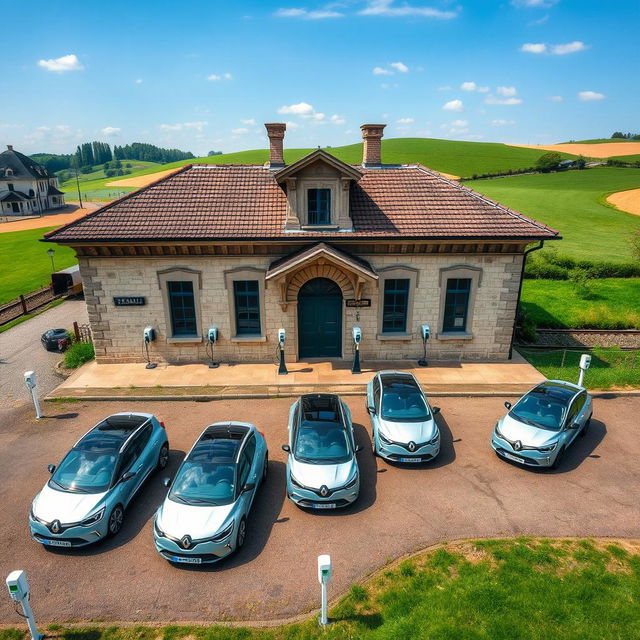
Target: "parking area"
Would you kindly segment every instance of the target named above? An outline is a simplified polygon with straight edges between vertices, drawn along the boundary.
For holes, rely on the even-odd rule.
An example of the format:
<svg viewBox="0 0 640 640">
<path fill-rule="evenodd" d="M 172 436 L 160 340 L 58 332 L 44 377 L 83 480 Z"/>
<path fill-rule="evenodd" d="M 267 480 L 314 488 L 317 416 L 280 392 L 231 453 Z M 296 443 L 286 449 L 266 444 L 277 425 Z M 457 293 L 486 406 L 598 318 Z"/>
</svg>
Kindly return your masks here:
<svg viewBox="0 0 640 640">
<path fill-rule="evenodd" d="M 438 420 L 442 435 L 442 452 L 435 462 L 407 469 L 391 465 L 371 456 L 370 427 L 363 397 L 349 397 L 358 443 L 366 447 L 358 454 L 363 487 L 358 503 L 344 511 L 307 513 L 294 506 L 285 496 L 285 454 L 280 447 L 286 440 L 286 419 L 291 400 L 225 400 L 210 402 L 78 402 L 44 407 L 49 418 L 36 423 L 28 406 L 4 411 L 0 417 L 0 501 L 2 505 L 0 562 L 4 575 L 16 567 L 28 571 L 35 614 L 43 622 L 78 620 L 209 621 L 231 618 L 261 620 L 286 617 L 317 607 L 316 556 L 322 553 L 332 554 L 335 576 L 329 592 L 333 598 L 363 576 L 400 555 L 443 540 L 516 535 L 639 537 L 640 509 L 636 488 L 640 485 L 640 397 L 595 399 L 593 424 L 585 438 L 578 438 L 558 471 L 533 472 L 498 460 L 488 444 L 492 427 L 504 410 L 502 398 L 440 398 L 431 402 L 443 408 Z M 58 462 L 79 436 L 109 413 L 125 410 L 153 411 L 166 424 L 172 449 L 167 476 L 172 474 L 201 430 L 211 422 L 228 419 L 254 422 L 266 435 L 271 457 L 269 479 L 257 497 L 248 528 L 246 544 L 240 553 L 212 567 L 173 567 L 155 553 L 152 538 L 152 517 L 166 491 L 158 474 L 153 476 L 128 509 L 122 532 L 116 538 L 98 546 L 77 550 L 46 550 L 28 538 L 28 512 L 32 498 L 48 478 L 46 464 Z M 0 621 L 19 622 L 6 597 L 0 600 Z"/>
</svg>

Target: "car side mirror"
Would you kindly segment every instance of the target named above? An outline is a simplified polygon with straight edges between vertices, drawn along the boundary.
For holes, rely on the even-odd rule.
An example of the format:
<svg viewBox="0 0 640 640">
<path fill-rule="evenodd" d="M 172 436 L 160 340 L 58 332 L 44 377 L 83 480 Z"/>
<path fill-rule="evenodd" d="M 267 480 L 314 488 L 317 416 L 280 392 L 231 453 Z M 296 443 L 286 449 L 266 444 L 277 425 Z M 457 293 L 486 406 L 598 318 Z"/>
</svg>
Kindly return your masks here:
<svg viewBox="0 0 640 640">
<path fill-rule="evenodd" d="M 511 409 L 512 405 L 509 401 L 505 401 L 504 405 L 508 410 Z"/>
<path fill-rule="evenodd" d="M 244 486 L 242 492 L 245 493 L 253 490 L 254 488 L 255 490 L 255 483 L 251 482 L 244 484 Z"/>
<path fill-rule="evenodd" d="M 291 449 L 289 445 L 287 444 L 283 445 L 282 446 L 282 450 L 289 453 L 291 452 Z"/>
<path fill-rule="evenodd" d="M 136 475 L 136 472 L 128 471 L 123 474 L 121 478 L 121 482 L 125 482 L 132 478 Z"/>
<path fill-rule="evenodd" d="M 439 414 L 441 410 L 441 408 L 436 406 L 434 407 L 432 407 L 432 413 L 435 415 Z"/>
<path fill-rule="evenodd" d="M 49 464 L 47 468 L 48 472 L 51 474 L 53 474 L 54 473 L 56 469 L 56 465 L 50 464 Z"/>
<path fill-rule="evenodd" d="M 165 477 L 162 482 L 165 487 L 170 487 L 172 480 L 170 477 Z"/>
<path fill-rule="evenodd" d="M 574 423 L 570 425 L 570 428 L 575 430 L 580 428 L 581 426 L 582 425 L 578 422 L 574 422 Z"/>
<path fill-rule="evenodd" d="M 356 445 L 355 447 L 355 451 L 356 453 L 361 451 L 363 450 L 363 446 L 361 445 Z"/>
</svg>

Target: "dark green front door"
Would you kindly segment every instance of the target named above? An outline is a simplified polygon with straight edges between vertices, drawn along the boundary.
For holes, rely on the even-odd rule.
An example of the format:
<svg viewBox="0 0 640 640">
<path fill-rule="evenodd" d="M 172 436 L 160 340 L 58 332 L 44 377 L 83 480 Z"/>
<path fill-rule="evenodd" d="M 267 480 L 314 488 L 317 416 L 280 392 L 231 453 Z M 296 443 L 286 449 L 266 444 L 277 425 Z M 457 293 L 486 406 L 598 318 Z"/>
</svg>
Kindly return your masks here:
<svg viewBox="0 0 640 640">
<path fill-rule="evenodd" d="M 342 329 L 342 296 L 340 288 L 331 280 L 324 278 L 318 278 L 308 281 L 300 290 L 298 300 L 298 318 L 299 358 L 341 357 Z"/>
</svg>

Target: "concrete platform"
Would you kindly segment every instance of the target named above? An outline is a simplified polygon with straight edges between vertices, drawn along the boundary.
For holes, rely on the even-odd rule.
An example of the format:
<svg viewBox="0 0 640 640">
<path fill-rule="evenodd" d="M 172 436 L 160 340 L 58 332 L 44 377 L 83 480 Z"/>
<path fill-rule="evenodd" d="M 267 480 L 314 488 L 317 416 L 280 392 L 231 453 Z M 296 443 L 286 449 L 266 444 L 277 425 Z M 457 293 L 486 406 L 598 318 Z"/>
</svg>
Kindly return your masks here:
<svg viewBox="0 0 640 640">
<path fill-rule="evenodd" d="M 52 392 L 47 399 L 66 397 L 93 399 L 139 398 L 144 399 L 194 399 L 282 397 L 317 392 L 332 392 L 347 395 L 364 394 L 366 385 L 376 371 L 394 369 L 412 372 L 429 395 L 489 395 L 522 394 L 543 379 L 542 374 L 516 353 L 510 362 L 454 362 L 430 361 L 427 368 L 418 367 L 416 361 L 393 361 L 363 362 L 361 374 L 351 374 L 351 363 L 342 360 L 287 363 L 289 375 L 279 376 L 274 364 L 223 364 L 212 370 L 205 364 L 168 365 L 160 364 L 154 369 L 146 369 L 144 363 L 126 364 L 105 364 L 87 363 Z"/>
</svg>

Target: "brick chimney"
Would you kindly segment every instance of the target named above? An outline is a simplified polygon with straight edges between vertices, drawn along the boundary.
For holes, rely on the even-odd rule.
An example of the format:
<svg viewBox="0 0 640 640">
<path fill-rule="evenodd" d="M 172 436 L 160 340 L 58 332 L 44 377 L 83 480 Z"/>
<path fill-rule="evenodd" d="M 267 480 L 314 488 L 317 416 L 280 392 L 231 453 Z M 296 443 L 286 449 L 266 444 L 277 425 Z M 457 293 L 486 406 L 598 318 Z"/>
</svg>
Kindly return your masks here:
<svg viewBox="0 0 640 640">
<path fill-rule="evenodd" d="M 363 149 L 363 167 L 379 166 L 381 163 L 381 140 L 383 136 L 383 131 L 386 125 L 384 124 L 365 124 L 360 126 L 364 142 Z"/>
<path fill-rule="evenodd" d="M 283 155 L 283 141 L 286 129 L 286 123 L 265 123 L 265 127 L 269 138 L 270 146 L 269 166 L 272 168 L 280 168 L 285 166 Z"/>
<path fill-rule="evenodd" d="M 13 145 L 7 144 L 7 149 L 11 151 L 13 150 Z"/>
</svg>

